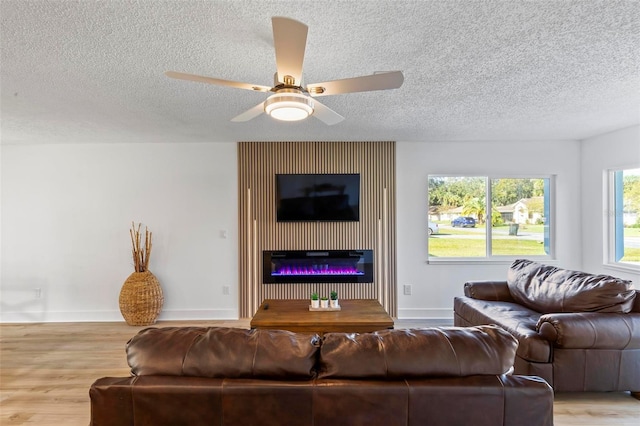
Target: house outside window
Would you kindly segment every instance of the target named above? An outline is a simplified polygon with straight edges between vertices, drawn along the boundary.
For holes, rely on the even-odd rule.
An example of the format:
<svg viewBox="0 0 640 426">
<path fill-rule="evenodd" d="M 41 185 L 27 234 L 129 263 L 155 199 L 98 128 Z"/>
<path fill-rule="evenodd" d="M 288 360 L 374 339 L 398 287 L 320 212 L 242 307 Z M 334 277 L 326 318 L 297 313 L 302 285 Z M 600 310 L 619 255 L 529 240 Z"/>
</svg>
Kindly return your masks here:
<svg viewBox="0 0 640 426">
<path fill-rule="evenodd" d="M 609 203 L 608 228 L 609 239 L 607 256 L 605 263 L 625 268 L 640 269 L 640 168 L 609 170 Z"/>
<path fill-rule="evenodd" d="M 512 259 L 521 257 L 547 259 L 552 257 L 551 229 L 553 221 L 551 206 L 553 177 L 506 177 L 429 175 L 428 194 L 428 219 L 430 223 L 437 223 L 439 231 L 428 238 L 429 261 L 450 260 L 489 260 Z"/>
</svg>

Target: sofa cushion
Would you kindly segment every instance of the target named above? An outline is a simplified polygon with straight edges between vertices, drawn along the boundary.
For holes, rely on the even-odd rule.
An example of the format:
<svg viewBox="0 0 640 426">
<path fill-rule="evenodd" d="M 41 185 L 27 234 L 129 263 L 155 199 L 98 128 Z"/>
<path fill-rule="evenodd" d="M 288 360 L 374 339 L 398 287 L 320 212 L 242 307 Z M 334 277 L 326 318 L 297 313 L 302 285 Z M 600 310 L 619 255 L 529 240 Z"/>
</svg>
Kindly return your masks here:
<svg viewBox="0 0 640 426">
<path fill-rule="evenodd" d="M 318 349 L 319 336 L 312 334 L 297 333 L 281 330 L 249 330 L 236 328 L 214 327 L 209 328 L 195 327 L 169 327 L 165 328 L 149 328 L 141 331 L 128 342 L 126 350 L 128 362 L 134 375 L 165 375 L 222 378 L 270 378 L 305 379 L 311 378 L 315 376 L 314 366 Z"/>
<path fill-rule="evenodd" d="M 606 275 L 595 275 L 541 264 L 528 260 L 520 259 L 513 262 L 507 273 L 507 282 L 513 298 L 519 303 L 540 313 L 569 312 L 605 312 L 626 313 L 630 312 L 634 302 L 635 294 L 630 281 Z"/>
<path fill-rule="evenodd" d="M 551 362 L 552 354 L 551 343 L 537 332 L 536 326 L 541 314 L 516 303 L 508 302 L 479 300 L 466 297 L 455 297 L 454 302 L 454 313 L 465 322 L 459 325 L 495 324 L 506 330 L 518 340 L 517 355 L 521 358 L 529 361 L 541 363 Z"/>
<path fill-rule="evenodd" d="M 387 330 L 371 333 L 328 333 L 324 335 L 320 351 L 318 378 L 326 378 L 391 379 L 396 378 L 442 376 L 496 375 L 508 372 L 513 365 L 517 343 L 509 333 L 496 326 L 480 326 L 465 328 L 455 327 L 397 330 Z"/>
</svg>

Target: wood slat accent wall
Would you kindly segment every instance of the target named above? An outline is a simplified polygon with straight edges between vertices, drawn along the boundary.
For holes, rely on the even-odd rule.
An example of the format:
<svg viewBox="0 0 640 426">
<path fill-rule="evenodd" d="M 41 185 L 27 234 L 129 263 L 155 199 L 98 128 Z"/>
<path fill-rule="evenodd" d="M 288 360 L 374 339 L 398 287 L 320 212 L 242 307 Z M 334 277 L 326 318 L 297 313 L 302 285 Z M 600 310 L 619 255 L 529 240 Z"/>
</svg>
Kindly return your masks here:
<svg viewBox="0 0 640 426">
<path fill-rule="evenodd" d="M 395 187 L 395 142 L 239 142 L 238 146 L 239 194 L 239 312 L 241 319 L 253 316 L 263 299 L 306 299 L 312 291 L 318 291 L 320 295 L 328 295 L 333 288 L 345 299 L 361 298 L 378 299 L 391 316 L 397 316 Z M 288 173 L 359 173 L 361 178 L 360 222 L 276 222 L 276 190 L 275 175 Z M 374 249 L 374 283 L 308 284 L 262 284 L 262 250 L 344 250 L 348 249 Z"/>
</svg>

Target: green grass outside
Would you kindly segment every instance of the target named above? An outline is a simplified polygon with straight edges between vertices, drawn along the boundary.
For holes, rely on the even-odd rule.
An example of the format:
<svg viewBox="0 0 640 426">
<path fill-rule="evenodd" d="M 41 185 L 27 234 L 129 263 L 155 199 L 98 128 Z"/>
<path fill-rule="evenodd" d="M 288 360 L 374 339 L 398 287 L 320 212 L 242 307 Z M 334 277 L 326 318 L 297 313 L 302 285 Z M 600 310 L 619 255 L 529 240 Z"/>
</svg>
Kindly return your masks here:
<svg viewBox="0 0 640 426">
<path fill-rule="evenodd" d="M 485 257 L 485 240 L 458 240 L 435 238 L 430 238 L 428 245 L 430 257 Z"/>
<path fill-rule="evenodd" d="M 624 233 L 625 237 L 640 237 L 640 228 L 635 228 L 625 227 L 624 229 Z"/>
<path fill-rule="evenodd" d="M 640 248 L 625 248 L 624 253 L 624 255 L 622 259 L 623 262 L 631 262 L 640 263 Z"/>
<path fill-rule="evenodd" d="M 640 248 L 624 248 L 624 255 L 621 261 L 626 262 L 640 263 Z M 631 237 L 640 237 L 640 228 L 624 227 L 624 238 Z"/>
<path fill-rule="evenodd" d="M 434 257 L 485 257 L 485 250 L 486 244 L 484 239 L 447 239 L 446 235 L 484 235 L 485 225 L 481 223 L 474 228 L 453 228 L 449 226 L 440 228 L 440 233 L 429 239 L 429 256 Z M 538 255 L 546 255 L 543 244 L 538 241 L 514 239 L 494 239 L 492 245 L 493 255 L 517 256 Z M 640 263 L 640 248 L 625 248 L 625 255 L 621 261 L 625 262 Z M 544 225 L 520 225 L 518 233 L 525 232 L 529 234 L 544 234 Z M 627 228 L 623 229 L 625 237 L 640 237 L 640 228 Z M 508 225 L 493 227 L 494 230 L 508 230 Z M 439 223 L 444 226 L 449 223 Z"/>
<path fill-rule="evenodd" d="M 429 239 L 429 256 L 434 257 L 485 257 L 486 244 L 484 239 L 450 239 L 433 237 Z M 518 256 L 537 255 L 542 256 L 546 255 L 543 244 L 539 242 L 530 240 L 502 239 L 495 239 L 492 245 L 493 251 L 493 255 Z M 640 248 L 625 248 L 625 255 L 621 261 L 625 262 L 640 263 Z"/>
<path fill-rule="evenodd" d="M 429 256 L 434 257 L 485 257 L 486 244 L 484 239 L 461 239 L 431 238 L 429 241 Z M 527 240 L 518 240 L 498 239 L 493 241 L 492 247 L 494 255 L 514 255 L 518 256 L 537 255 L 546 255 L 543 244 L 535 241 Z"/>
</svg>

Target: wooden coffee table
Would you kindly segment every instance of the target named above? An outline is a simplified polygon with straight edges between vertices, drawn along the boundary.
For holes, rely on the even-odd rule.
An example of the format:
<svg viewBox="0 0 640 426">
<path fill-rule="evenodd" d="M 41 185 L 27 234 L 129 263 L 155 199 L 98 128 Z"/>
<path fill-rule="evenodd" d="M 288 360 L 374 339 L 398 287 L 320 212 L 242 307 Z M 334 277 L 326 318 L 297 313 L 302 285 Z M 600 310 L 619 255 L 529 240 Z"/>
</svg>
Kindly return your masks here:
<svg viewBox="0 0 640 426">
<path fill-rule="evenodd" d="M 250 322 L 251 328 L 260 329 L 279 329 L 297 332 L 313 332 L 322 334 L 328 332 L 369 332 L 394 328 L 393 320 L 377 300 L 369 299 L 340 300 L 341 311 L 309 311 L 310 300 L 306 299 L 302 300 L 294 299 L 265 299 Z"/>
</svg>

